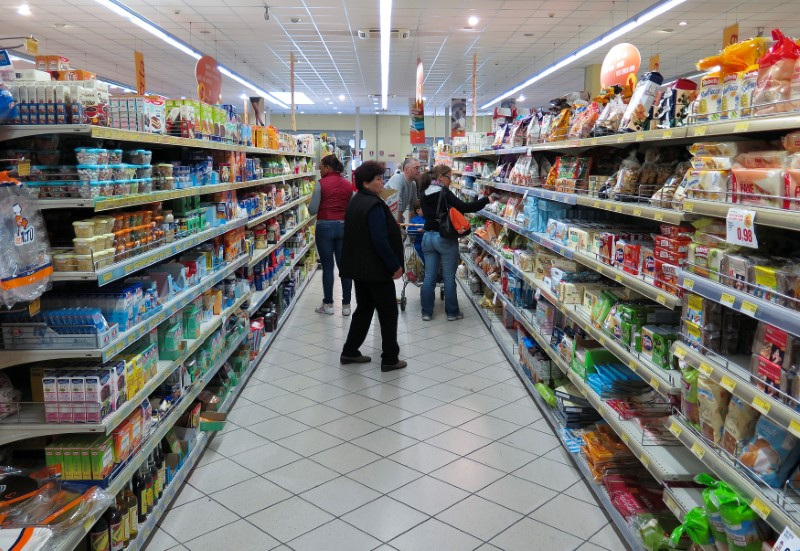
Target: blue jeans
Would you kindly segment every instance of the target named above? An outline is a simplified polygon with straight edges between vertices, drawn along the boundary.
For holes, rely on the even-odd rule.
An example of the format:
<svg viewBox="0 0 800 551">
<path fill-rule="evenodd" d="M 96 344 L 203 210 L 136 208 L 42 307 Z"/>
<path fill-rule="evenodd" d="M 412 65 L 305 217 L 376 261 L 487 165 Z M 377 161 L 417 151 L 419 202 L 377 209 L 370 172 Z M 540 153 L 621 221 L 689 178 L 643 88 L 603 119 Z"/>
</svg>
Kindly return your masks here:
<svg viewBox="0 0 800 551">
<path fill-rule="evenodd" d="M 456 271 L 459 261 L 459 245 L 457 239 L 442 238 L 438 231 L 427 231 L 423 237 L 422 247 L 425 259 L 425 277 L 421 293 L 422 315 L 433 315 L 435 295 L 435 288 L 440 267 L 442 271 L 445 297 L 445 311 L 448 316 L 457 315 L 460 311 L 458 304 L 455 277 Z"/>
<path fill-rule="evenodd" d="M 336 266 L 340 265 L 342 250 L 344 230 L 344 222 L 335 220 L 321 220 L 316 223 L 316 244 L 323 271 L 322 279 L 323 283 L 323 303 L 333 305 L 334 261 L 335 256 Z M 350 304 L 351 300 L 352 280 L 348 278 L 341 278 L 342 290 L 342 304 Z"/>
</svg>

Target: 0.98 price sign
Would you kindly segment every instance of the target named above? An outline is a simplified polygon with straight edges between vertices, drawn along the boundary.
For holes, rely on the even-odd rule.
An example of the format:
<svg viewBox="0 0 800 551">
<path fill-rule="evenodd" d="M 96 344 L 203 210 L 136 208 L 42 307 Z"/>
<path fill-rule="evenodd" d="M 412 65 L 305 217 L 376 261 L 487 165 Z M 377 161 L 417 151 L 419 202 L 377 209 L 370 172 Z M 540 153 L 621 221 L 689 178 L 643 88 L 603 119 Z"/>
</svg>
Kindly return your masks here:
<svg viewBox="0 0 800 551">
<path fill-rule="evenodd" d="M 727 230 L 726 241 L 732 244 L 744 246 L 758 249 L 758 243 L 754 224 L 756 212 L 748 210 L 731 208 L 728 212 L 726 220 L 726 228 Z"/>
</svg>

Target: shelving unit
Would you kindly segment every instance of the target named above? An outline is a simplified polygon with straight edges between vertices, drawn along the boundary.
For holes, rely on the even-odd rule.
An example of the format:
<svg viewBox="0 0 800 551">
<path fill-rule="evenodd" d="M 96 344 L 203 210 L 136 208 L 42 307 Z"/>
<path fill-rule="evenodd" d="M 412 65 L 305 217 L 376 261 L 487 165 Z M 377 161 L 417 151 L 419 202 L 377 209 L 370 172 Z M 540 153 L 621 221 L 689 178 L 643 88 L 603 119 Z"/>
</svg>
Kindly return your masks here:
<svg viewBox="0 0 800 551">
<path fill-rule="evenodd" d="M 285 267 L 272 285 L 262 291 L 255 291 L 252 296 L 248 310 L 248 315 L 253 315 L 261 306 L 269 296 L 273 293 L 292 271 L 298 263 L 302 260 L 304 256 L 315 244 L 313 240 L 305 245 Z"/>
</svg>

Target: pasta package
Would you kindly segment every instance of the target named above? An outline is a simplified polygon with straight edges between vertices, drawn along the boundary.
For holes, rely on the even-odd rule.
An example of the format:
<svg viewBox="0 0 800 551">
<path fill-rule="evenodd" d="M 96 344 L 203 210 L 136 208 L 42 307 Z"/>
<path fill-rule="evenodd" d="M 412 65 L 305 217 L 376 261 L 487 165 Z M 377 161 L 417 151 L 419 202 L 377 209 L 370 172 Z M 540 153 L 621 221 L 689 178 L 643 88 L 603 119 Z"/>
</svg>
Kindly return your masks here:
<svg viewBox="0 0 800 551">
<path fill-rule="evenodd" d="M 722 100 L 723 83 L 722 78 L 719 72 L 712 72 L 702 77 L 695 113 L 698 121 L 712 121 L 719 120 Z"/>
<path fill-rule="evenodd" d="M 740 108 L 740 102 L 744 73 L 740 72 L 727 74 L 723 79 L 720 107 L 720 117 L 723 119 L 733 119 L 741 117 Z"/>
<path fill-rule="evenodd" d="M 800 447 L 796 438 L 785 429 L 775 424 L 766 417 L 761 417 L 757 422 L 754 436 L 745 447 L 739 459 L 767 484 L 775 489 L 782 486 L 800 456 Z"/>
<path fill-rule="evenodd" d="M 780 168 L 774 169 L 734 168 L 732 181 L 733 195 L 733 202 L 745 205 L 780 208 L 783 203 L 782 197 L 784 186 L 784 170 Z"/>
<path fill-rule="evenodd" d="M 701 431 L 706 438 L 717 444 L 721 441 L 724 423 L 728 408 L 728 403 L 730 399 L 730 394 L 722 387 L 707 377 L 700 376 L 698 380 L 698 388 L 697 392 L 700 424 Z"/>
<path fill-rule="evenodd" d="M 735 396 L 731 396 L 728 406 L 727 414 L 725 418 L 723 435 L 721 441 L 721 446 L 730 453 L 735 455 L 737 446 L 739 442 L 745 442 L 751 439 L 754 433 L 756 423 L 760 415 L 758 411 L 753 408 L 743 400 Z"/>
</svg>

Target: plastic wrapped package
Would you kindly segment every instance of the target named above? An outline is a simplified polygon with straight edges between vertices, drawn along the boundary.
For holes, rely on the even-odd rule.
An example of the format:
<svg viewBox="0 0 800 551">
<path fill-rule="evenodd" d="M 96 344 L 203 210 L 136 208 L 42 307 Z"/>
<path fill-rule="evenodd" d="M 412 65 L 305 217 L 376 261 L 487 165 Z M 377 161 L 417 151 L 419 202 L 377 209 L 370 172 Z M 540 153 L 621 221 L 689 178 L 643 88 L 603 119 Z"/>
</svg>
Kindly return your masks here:
<svg viewBox="0 0 800 551">
<path fill-rule="evenodd" d="M 695 114 L 698 121 L 702 122 L 719 120 L 722 102 L 723 82 L 722 75 L 718 72 L 713 72 L 705 75 L 701 78 L 701 82 L 695 110 Z"/>
<path fill-rule="evenodd" d="M 691 539 L 693 543 L 700 546 L 703 551 L 716 551 L 707 511 L 702 507 L 695 507 L 687 512 L 683 520 L 683 523 L 673 531 L 670 537 L 671 546 L 676 549 L 679 544 L 682 536 L 686 535 Z"/>
<path fill-rule="evenodd" d="M 600 113 L 596 123 L 591 133 L 592 136 L 598 137 L 616 133 L 626 109 L 626 106 L 621 95 L 617 95 L 610 100 Z"/>
<path fill-rule="evenodd" d="M 686 292 L 682 300 L 682 318 L 696 324 L 703 326 L 709 326 L 718 328 L 721 326 L 723 307 L 721 304 L 704 298 L 699 295 Z"/>
<path fill-rule="evenodd" d="M 726 484 L 717 480 L 711 476 L 705 473 L 700 473 L 695 477 L 695 481 L 705 486 L 702 492 L 702 497 L 709 524 L 710 531 L 717 551 L 729 551 L 728 543 L 728 539 L 718 505 L 713 496 L 714 490 Z"/>
<path fill-rule="evenodd" d="M 757 82 L 752 101 L 755 113 L 761 115 L 787 112 L 794 108 L 786 100 L 790 99 L 791 80 L 795 64 L 800 56 L 800 48 L 791 38 L 787 37 L 778 29 L 773 29 L 772 35 L 775 42 L 766 54 L 758 61 L 759 69 Z"/>
<path fill-rule="evenodd" d="M 0 172 L 0 210 L 4 215 L 0 224 L 0 242 L 6 247 L 0 258 L 0 302 L 9 308 L 18 302 L 35 300 L 50 288 L 53 269 L 51 253 L 44 221 L 40 210 L 25 188 L 17 181 L 9 177 L 7 172 Z"/>
<path fill-rule="evenodd" d="M 737 452 L 737 448 L 740 443 L 744 443 L 750 440 L 754 434 L 756 422 L 761 414 L 744 401 L 736 396 L 732 396 L 728 405 L 728 409 L 725 417 L 723 434 L 720 445 L 727 451 L 734 456 Z"/>
<path fill-rule="evenodd" d="M 766 417 L 761 417 L 757 422 L 754 436 L 745 446 L 739 458 L 742 463 L 768 485 L 774 488 L 780 488 L 786 480 L 791 469 L 795 466 L 800 455 L 800 447 L 796 438 L 785 429 L 775 424 Z"/>
<path fill-rule="evenodd" d="M 753 113 L 752 104 L 753 106 L 753 95 L 757 86 L 758 74 L 758 65 L 752 65 L 742 73 L 742 80 L 739 101 L 739 105 L 741 116 L 751 116 Z"/>
<path fill-rule="evenodd" d="M 613 191 L 614 197 L 621 195 L 633 195 L 636 191 L 642 166 L 639 162 L 636 156 L 636 152 L 633 150 L 623 162 L 618 172 L 616 182 Z"/>
<path fill-rule="evenodd" d="M 756 511 L 750 507 L 749 501 L 739 495 L 731 488 L 726 485 L 720 485 L 713 493 L 712 499 L 718 506 L 728 543 L 728 551 L 762 551 L 762 538 L 758 528 L 758 517 Z"/>
<path fill-rule="evenodd" d="M 653 71 L 644 74 L 642 78 L 637 84 L 633 94 L 620 122 L 618 132 L 635 132 L 647 129 L 647 123 L 650 117 L 652 107 L 657 93 L 663 81 L 663 77 L 660 73 Z"/>
<path fill-rule="evenodd" d="M 733 168 L 732 189 L 732 198 L 734 203 L 739 203 L 743 205 L 780 208 L 782 206 L 785 183 L 784 178 L 784 168 L 743 168 L 738 166 Z"/>
<path fill-rule="evenodd" d="M 738 154 L 735 158 L 736 163 L 743 168 L 752 169 L 775 168 L 782 168 L 786 167 L 789 159 L 789 154 L 783 150 L 767 150 L 763 151 L 757 151 L 745 152 Z"/>
<path fill-rule="evenodd" d="M 702 434 L 709 440 L 717 444 L 721 441 L 724 423 L 728 408 L 728 404 L 730 397 L 728 391 L 707 377 L 700 376 L 698 379 L 698 388 L 697 393 L 700 424 Z"/>
<path fill-rule="evenodd" d="M 724 75 L 721 94 L 720 111 L 720 119 L 734 119 L 739 118 L 741 114 L 740 109 L 741 95 L 744 76 L 744 72 L 735 72 Z"/>
<path fill-rule="evenodd" d="M 593 101 L 574 115 L 572 124 L 571 124 L 568 136 L 570 138 L 587 138 L 594 127 L 599 117 L 601 107 L 598 103 Z"/>
<path fill-rule="evenodd" d="M 800 211 L 800 169 L 789 168 L 785 170 L 784 178 L 783 201 L 783 208 L 789 210 Z"/>
<path fill-rule="evenodd" d="M 22 396 L 22 392 L 14 387 L 8 375 L 4 372 L 0 372 L 0 419 L 13 414 L 19 413 L 21 405 Z"/>
<path fill-rule="evenodd" d="M 692 367 L 687 367 L 681 370 L 681 413 L 690 423 L 699 428 L 700 424 L 700 416 L 698 402 L 698 386 L 699 372 Z"/>
<path fill-rule="evenodd" d="M 675 81 L 670 85 L 663 88 L 661 97 L 654 113 L 654 118 L 657 119 L 657 128 L 664 129 L 684 126 L 688 117 L 690 105 L 695 98 L 697 93 L 697 84 L 691 80 L 680 78 Z"/>
<path fill-rule="evenodd" d="M 690 198 L 714 201 L 725 201 L 729 183 L 731 171 L 722 170 L 692 170 L 687 173 L 686 183 L 687 195 Z"/>
<path fill-rule="evenodd" d="M 763 142 L 749 141 L 743 141 L 739 142 L 699 142 L 692 144 L 689 148 L 689 152 L 693 155 L 697 156 L 726 157 L 735 157 L 742 153 L 768 148 L 767 144 Z"/>
<path fill-rule="evenodd" d="M 792 365 L 796 363 L 800 354 L 800 343 L 796 337 L 778 328 L 762 322 L 759 322 L 752 346 L 752 353 L 768 360 L 782 369 L 789 369 Z"/>
</svg>

